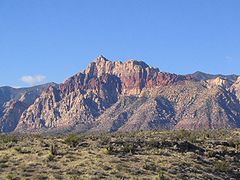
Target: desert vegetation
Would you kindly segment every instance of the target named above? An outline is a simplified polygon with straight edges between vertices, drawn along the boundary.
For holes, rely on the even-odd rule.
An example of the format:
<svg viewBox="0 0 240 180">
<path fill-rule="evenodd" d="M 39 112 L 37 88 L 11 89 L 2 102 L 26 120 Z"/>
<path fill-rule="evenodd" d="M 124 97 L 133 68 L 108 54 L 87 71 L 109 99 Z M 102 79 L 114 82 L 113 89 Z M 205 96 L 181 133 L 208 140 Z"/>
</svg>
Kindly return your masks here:
<svg viewBox="0 0 240 180">
<path fill-rule="evenodd" d="M 185 130 L 171 131 L 147 131 L 126 133 L 122 132 L 111 134 L 106 133 L 102 134 L 83 134 L 79 135 L 75 134 L 63 135 L 21 135 L 17 134 L 5 135 L 0 135 L 0 179 L 102 179 L 240 179 L 240 130 L 230 130 L 218 129 L 220 130 L 202 131 L 189 131 Z"/>
</svg>

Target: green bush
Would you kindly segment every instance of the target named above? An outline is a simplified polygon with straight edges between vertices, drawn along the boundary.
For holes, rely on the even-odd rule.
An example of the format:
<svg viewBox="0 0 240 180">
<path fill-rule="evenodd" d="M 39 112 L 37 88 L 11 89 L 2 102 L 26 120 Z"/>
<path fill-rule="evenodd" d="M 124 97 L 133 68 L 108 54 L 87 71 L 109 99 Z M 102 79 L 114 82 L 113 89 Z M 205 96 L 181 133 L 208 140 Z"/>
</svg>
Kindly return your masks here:
<svg viewBox="0 0 240 180">
<path fill-rule="evenodd" d="M 131 154 L 135 152 L 135 148 L 133 144 L 131 143 L 125 143 L 123 146 L 123 152 L 127 153 L 131 153 Z"/>
<path fill-rule="evenodd" d="M 164 176 L 164 172 L 163 171 L 159 171 L 158 174 L 158 179 L 160 180 L 164 180 L 165 179 Z"/>
<path fill-rule="evenodd" d="M 76 147 L 79 143 L 81 140 L 82 139 L 78 136 L 74 134 L 72 134 L 68 135 L 69 136 L 65 139 L 65 143 L 69 145 L 71 147 Z"/>
<path fill-rule="evenodd" d="M 18 152 L 20 152 L 21 154 L 22 148 L 20 147 L 15 147 L 14 149 Z"/>
<path fill-rule="evenodd" d="M 49 162 L 50 161 L 53 161 L 55 157 L 54 155 L 50 153 L 47 158 Z"/>
<path fill-rule="evenodd" d="M 11 180 L 15 179 L 13 174 L 9 174 L 7 175 L 6 175 L 5 179 L 7 180 Z"/>
<path fill-rule="evenodd" d="M 109 155 L 110 153 L 109 149 L 107 148 L 103 148 L 102 153 L 103 151 L 103 154 Z"/>
</svg>

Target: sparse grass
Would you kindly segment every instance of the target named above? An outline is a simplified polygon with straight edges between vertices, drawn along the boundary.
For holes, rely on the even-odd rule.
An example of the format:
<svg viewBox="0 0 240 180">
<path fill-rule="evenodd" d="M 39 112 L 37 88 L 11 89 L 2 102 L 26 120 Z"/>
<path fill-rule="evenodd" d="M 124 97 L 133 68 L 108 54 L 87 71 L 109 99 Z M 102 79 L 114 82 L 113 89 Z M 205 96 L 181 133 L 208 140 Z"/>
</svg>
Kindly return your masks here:
<svg viewBox="0 0 240 180">
<path fill-rule="evenodd" d="M 230 169 L 230 164 L 228 162 L 224 161 L 217 161 L 215 164 L 215 170 L 217 171 L 224 172 L 228 172 Z"/>
<path fill-rule="evenodd" d="M 240 175 L 240 156 L 239 152 L 240 144 L 240 130 L 234 130 L 194 131 L 180 130 L 178 131 L 147 131 L 127 133 L 122 133 L 95 135 L 77 135 L 75 134 L 63 136 L 27 136 L 0 135 L 0 179 L 93 179 L 160 179 L 239 179 Z M 200 153 L 202 148 L 204 153 Z"/>
<path fill-rule="evenodd" d="M 0 141 L 3 143 L 17 143 L 18 141 L 18 137 L 15 135 L 0 135 Z"/>
</svg>

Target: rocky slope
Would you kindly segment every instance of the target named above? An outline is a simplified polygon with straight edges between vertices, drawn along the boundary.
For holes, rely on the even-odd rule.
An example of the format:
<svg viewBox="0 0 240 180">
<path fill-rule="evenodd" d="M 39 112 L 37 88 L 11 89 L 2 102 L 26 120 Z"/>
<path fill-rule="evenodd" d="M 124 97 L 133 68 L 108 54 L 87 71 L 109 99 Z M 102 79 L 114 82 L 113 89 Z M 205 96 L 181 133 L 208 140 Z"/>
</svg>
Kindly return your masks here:
<svg viewBox="0 0 240 180">
<path fill-rule="evenodd" d="M 0 132 L 10 132 L 14 131 L 18 123 L 23 112 L 35 101 L 37 97 L 39 97 L 43 90 L 47 88 L 50 84 L 46 84 L 42 85 L 29 88 L 19 88 L 19 89 L 8 87 L 0 87 Z"/>
<path fill-rule="evenodd" d="M 163 129 L 205 129 L 228 128 L 233 128 L 240 127 L 240 107 L 238 99 L 230 92 L 219 86 L 212 87 L 208 88 L 199 82 L 185 81 L 185 82 L 177 84 L 165 86 L 166 87 L 157 88 L 153 91 L 147 91 L 143 97 L 124 97 L 120 100 L 97 119 L 95 127 L 90 131 L 109 131 L 111 132 L 119 130 L 123 131 Z"/>
<path fill-rule="evenodd" d="M 110 132 L 121 131 L 166 129 L 181 129 L 179 128 L 191 129 L 240 128 L 240 105 L 239 101 L 240 93 L 239 78 L 235 75 L 228 76 L 218 75 L 210 75 L 202 73 L 195 73 L 186 76 L 160 72 L 157 68 L 153 68 L 141 61 L 130 60 L 125 62 L 116 62 L 110 61 L 100 55 L 94 62 L 90 63 L 88 67 L 81 73 L 74 75 L 58 86 L 51 86 L 45 90 L 38 96 L 33 98 L 32 102 L 22 104 L 14 105 L 22 108 L 20 113 L 11 113 L 21 115 L 1 122 L 10 122 L 14 119 L 20 119 L 15 130 L 18 132 L 66 132 L 70 131 L 83 132 L 93 132 L 106 131 Z M 11 103 L 4 106 L 12 107 Z M 23 103 L 21 99 L 17 103 Z"/>
</svg>

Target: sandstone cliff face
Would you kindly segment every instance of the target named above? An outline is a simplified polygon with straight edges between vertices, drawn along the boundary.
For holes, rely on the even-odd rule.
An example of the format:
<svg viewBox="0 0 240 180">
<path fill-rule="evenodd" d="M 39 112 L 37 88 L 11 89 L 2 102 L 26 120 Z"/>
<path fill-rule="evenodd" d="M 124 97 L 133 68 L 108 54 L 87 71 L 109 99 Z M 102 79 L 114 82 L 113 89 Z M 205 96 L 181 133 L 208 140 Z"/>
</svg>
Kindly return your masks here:
<svg viewBox="0 0 240 180">
<path fill-rule="evenodd" d="M 164 86 L 170 84 L 172 84 L 179 81 L 186 80 L 186 76 L 174 75 L 176 74 L 165 73 L 159 72 L 159 69 L 150 67 L 145 63 L 141 61 L 130 60 L 124 63 L 122 62 L 115 62 L 109 61 L 105 58 L 101 56 L 99 57 L 98 57 L 96 61 L 90 64 L 88 68 L 83 73 L 90 77 L 93 76 L 101 76 L 104 74 L 109 74 L 113 75 L 117 77 L 121 80 L 122 84 L 122 94 L 127 96 L 132 95 L 139 95 L 144 88 L 153 88 L 157 86 Z"/>
<path fill-rule="evenodd" d="M 240 102 L 239 104 L 240 92 L 239 79 L 234 75 L 230 76 L 212 75 L 201 73 L 186 76 L 160 72 L 157 68 L 153 68 L 141 61 L 130 60 L 125 62 L 112 62 L 100 55 L 94 62 L 90 63 L 88 67 L 81 73 L 76 74 L 68 79 L 62 84 L 50 86 L 39 95 L 31 98 L 20 97 L 16 100 L 11 100 L 8 104 L 4 104 L 3 118 L 0 122 L 0 127 L 7 127 L 3 124 L 8 124 L 8 129 L 14 130 L 20 132 L 74 132 L 95 132 L 106 131 L 110 132 L 121 131 L 153 130 L 164 129 L 181 129 L 179 128 L 191 129 L 240 128 Z"/>
<path fill-rule="evenodd" d="M 42 129 L 52 129 L 56 128 L 65 129 L 73 129 L 78 126 L 79 131 L 89 129 L 94 123 L 94 121 L 110 107 L 118 101 L 121 96 L 131 96 L 129 95 L 139 96 L 144 88 L 146 89 L 150 89 L 157 86 L 165 86 L 176 82 L 185 80 L 185 77 L 172 74 L 160 73 L 158 69 L 151 68 L 143 62 L 133 61 L 128 61 L 124 63 L 120 62 L 111 62 L 101 56 L 96 59 L 96 62 L 91 63 L 85 71 L 70 78 L 58 87 L 51 87 L 40 96 L 23 114 L 16 130 L 20 131 L 24 129 L 32 131 Z"/>
</svg>

